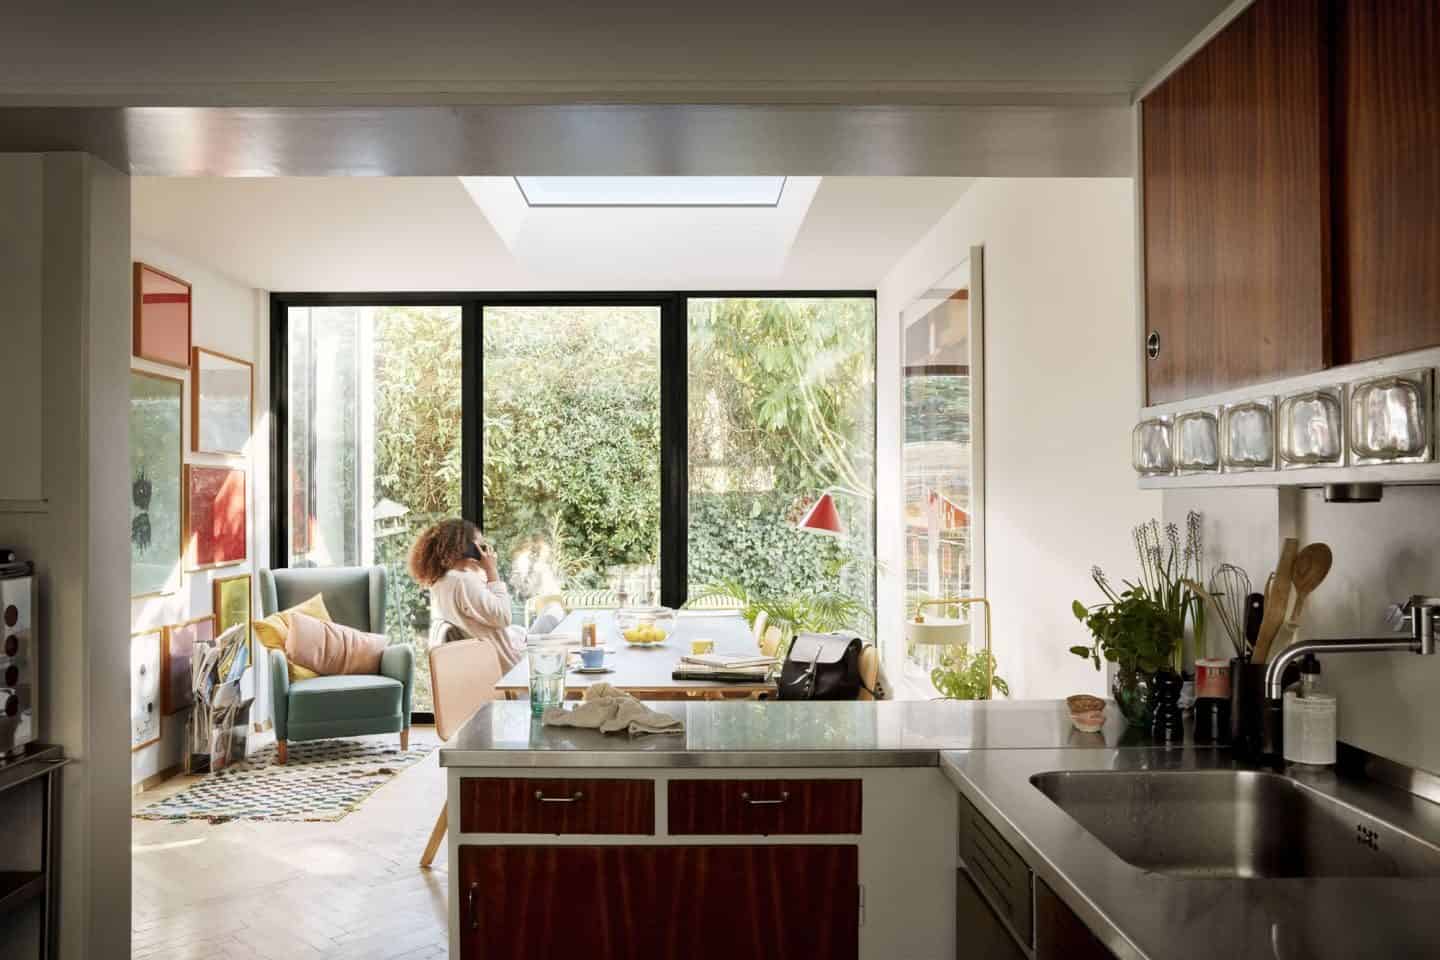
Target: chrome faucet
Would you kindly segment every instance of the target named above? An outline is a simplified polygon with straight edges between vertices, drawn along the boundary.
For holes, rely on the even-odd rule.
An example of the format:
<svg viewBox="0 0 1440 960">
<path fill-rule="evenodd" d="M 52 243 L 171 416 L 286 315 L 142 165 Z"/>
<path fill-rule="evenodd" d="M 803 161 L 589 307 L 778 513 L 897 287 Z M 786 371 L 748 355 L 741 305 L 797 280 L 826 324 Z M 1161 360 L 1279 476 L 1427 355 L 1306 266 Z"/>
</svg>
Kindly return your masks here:
<svg viewBox="0 0 1440 960">
<path fill-rule="evenodd" d="M 1419 654 L 1430 655 L 1436 653 L 1436 623 L 1440 618 L 1440 598 L 1415 595 L 1403 604 L 1392 605 L 1387 613 L 1387 620 L 1399 631 L 1409 626 L 1411 636 L 1407 639 L 1314 639 L 1291 645 L 1267 663 L 1265 682 L 1267 700 L 1279 701 L 1283 694 L 1282 680 L 1285 670 L 1291 663 L 1308 654 L 1409 651 Z"/>
</svg>

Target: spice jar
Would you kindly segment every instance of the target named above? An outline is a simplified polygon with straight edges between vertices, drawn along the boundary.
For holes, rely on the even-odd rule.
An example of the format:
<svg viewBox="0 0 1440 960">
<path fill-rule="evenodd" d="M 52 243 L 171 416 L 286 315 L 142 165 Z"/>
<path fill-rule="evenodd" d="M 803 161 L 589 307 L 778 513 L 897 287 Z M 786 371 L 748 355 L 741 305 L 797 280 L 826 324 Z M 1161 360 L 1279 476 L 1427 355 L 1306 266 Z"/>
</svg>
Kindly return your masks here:
<svg viewBox="0 0 1440 960">
<path fill-rule="evenodd" d="M 597 626 L 595 620 L 591 617 L 585 617 L 581 624 L 580 631 L 580 641 L 582 647 L 599 647 Z"/>
</svg>

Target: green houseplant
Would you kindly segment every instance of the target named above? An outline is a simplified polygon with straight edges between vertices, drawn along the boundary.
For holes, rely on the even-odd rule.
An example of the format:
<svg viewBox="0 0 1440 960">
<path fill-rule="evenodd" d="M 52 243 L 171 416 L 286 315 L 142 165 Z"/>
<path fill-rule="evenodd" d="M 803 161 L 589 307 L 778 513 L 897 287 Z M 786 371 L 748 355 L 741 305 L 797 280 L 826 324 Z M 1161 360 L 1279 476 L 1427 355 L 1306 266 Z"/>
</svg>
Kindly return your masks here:
<svg viewBox="0 0 1440 960">
<path fill-rule="evenodd" d="M 954 646 L 945 649 L 938 664 L 930 673 L 930 678 L 937 691 L 946 699 L 977 700 L 990 698 L 986 686 L 987 676 L 991 677 L 993 690 L 1004 696 L 1009 696 L 1008 683 L 995 673 L 996 661 L 993 655 L 983 650 L 971 652 L 967 647 Z"/>
<path fill-rule="evenodd" d="M 1078 600 L 1072 603 L 1072 612 L 1090 631 L 1092 643 L 1070 647 L 1073 654 L 1092 660 L 1098 671 L 1104 661 L 1117 665 L 1112 693 L 1126 719 L 1133 724 L 1148 725 L 1151 713 L 1149 697 L 1151 679 L 1157 672 L 1177 667 L 1187 622 L 1193 626 L 1198 643 L 1204 636 L 1204 590 L 1200 586 L 1203 551 L 1199 513 L 1189 512 L 1183 542 L 1178 526 L 1151 521 L 1136 527 L 1133 534 L 1141 571 L 1137 582 L 1123 581 L 1123 589 L 1115 589 L 1099 566 L 1092 568 L 1092 577 L 1106 600 L 1088 607 Z"/>
</svg>

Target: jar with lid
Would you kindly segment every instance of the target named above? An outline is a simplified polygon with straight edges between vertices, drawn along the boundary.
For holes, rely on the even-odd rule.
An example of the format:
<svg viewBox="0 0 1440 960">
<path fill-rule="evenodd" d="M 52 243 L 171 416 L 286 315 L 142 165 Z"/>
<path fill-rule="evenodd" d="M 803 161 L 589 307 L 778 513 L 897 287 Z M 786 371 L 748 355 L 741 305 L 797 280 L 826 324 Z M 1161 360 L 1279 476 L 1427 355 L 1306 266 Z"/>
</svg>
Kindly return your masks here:
<svg viewBox="0 0 1440 960">
<path fill-rule="evenodd" d="M 595 647 L 599 646 L 597 625 L 593 617 L 587 616 L 582 621 L 580 629 L 580 642 L 582 647 Z"/>
</svg>

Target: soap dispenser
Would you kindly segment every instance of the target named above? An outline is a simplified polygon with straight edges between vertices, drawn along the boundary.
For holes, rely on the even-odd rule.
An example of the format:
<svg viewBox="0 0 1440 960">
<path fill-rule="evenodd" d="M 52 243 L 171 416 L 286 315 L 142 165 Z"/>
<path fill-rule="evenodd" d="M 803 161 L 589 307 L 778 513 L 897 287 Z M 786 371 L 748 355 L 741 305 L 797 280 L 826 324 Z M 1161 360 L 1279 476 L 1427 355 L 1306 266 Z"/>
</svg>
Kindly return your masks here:
<svg viewBox="0 0 1440 960">
<path fill-rule="evenodd" d="M 1320 664 L 1317 657 L 1310 653 L 1300 661 L 1300 681 L 1283 695 L 1283 756 L 1287 762 L 1315 765 L 1334 765 L 1336 757 L 1337 704 L 1334 696 L 1323 690 Z"/>
</svg>

